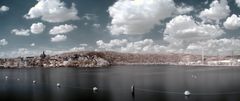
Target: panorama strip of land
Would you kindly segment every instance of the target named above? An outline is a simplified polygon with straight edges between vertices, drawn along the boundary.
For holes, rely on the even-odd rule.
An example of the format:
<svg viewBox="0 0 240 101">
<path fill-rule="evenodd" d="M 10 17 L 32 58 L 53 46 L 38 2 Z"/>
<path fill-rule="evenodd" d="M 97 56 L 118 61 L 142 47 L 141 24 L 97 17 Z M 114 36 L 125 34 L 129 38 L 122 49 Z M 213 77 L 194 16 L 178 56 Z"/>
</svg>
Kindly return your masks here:
<svg viewBox="0 0 240 101">
<path fill-rule="evenodd" d="M 0 61 L 0 67 L 5 68 L 18 68 L 45 67 L 47 68 L 52 67 L 104 67 L 109 67 L 113 65 L 156 65 L 160 64 L 177 65 L 183 65 L 200 66 L 198 65 L 207 66 L 238 66 L 240 65 L 240 61 L 239 56 L 204 56 L 200 55 L 184 54 L 176 54 L 172 53 L 168 54 L 153 54 L 141 53 L 143 54 L 135 53 L 123 53 L 108 51 L 101 52 L 89 51 L 80 51 L 78 52 L 74 52 L 66 53 L 55 55 L 48 55 L 44 52 L 38 56 L 21 57 L 13 58 L 1 58 Z"/>
</svg>

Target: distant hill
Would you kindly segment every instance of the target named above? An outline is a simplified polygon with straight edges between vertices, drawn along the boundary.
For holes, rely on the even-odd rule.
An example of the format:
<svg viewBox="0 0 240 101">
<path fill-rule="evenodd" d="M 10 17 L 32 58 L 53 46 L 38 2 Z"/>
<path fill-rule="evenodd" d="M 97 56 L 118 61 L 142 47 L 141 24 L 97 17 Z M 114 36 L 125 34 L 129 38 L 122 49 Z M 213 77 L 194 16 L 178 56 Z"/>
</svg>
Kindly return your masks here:
<svg viewBox="0 0 240 101">
<path fill-rule="evenodd" d="M 80 51 L 76 52 L 71 52 L 54 55 L 51 56 L 44 53 L 38 56 L 32 57 L 22 57 L 6 59 L 0 59 L 0 66 L 3 67 L 108 67 L 112 65 L 124 65 L 145 64 L 174 64 L 179 65 L 177 64 L 183 65 L 188 64 L 186 65 L 197 64 L 202 64 L 202 56 L 200 55 L 184 54 L 180 54 L 168 53 L 170 54 L 156 53 L 152 54 L 150 53 L 124 53 L 108 51 L 101 51 L 99 52 L 95 51 Z M 204 64 L 206 64 L 210 61 L 212 61 L 211 63 L 217 63 L 213 61 L 230 59 L 232 58 L 229 56 L 225 56 L 220 57 L 216 56 L 204 56 Z M 234 58 L 240 58 L 240 56 L 234 56 Z"/>
</svg>

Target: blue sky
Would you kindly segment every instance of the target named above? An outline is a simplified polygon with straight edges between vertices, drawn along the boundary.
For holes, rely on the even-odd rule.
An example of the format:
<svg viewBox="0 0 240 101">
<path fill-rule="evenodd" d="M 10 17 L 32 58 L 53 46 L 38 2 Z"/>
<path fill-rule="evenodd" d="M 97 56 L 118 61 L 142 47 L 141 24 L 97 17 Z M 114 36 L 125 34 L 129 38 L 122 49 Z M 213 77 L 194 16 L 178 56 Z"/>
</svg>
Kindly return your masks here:
<svg viewBox="0 0 240 101">
<path fill-rule="evenodd" d="M 240 0 L 0 0 L 0 57 L 10 57 L 34 55 L 38 55 L 44 50 L 51 54 L 83 50 L 102 51 L 115 51 L 122 52 L 145 53 L 188 53 L 197 54 L 203 49 L 207 55 L 216 55 L 216 51 L 223 54 L 229 54 L 233 51 L 237 54 L 240 47 L 239 43 L 240 13 Z"/>
</svg>

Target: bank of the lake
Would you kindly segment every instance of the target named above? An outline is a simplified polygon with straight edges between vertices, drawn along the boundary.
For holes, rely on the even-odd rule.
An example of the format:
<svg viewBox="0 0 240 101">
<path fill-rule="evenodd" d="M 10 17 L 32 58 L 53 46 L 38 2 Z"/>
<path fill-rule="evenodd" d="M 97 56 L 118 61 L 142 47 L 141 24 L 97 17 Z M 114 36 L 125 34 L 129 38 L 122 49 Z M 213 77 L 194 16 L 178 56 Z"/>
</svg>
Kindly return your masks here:
<svg viewBox="0 0 240 101">
<path fill-rule="evenodd" d="M 48 55 L 44 52 L 38 56 L 19 57 L 13 58 L 4 58 L 0 59 L 0 67 L 10 68 L 23 67 L 21 68 L 39 67 L 48 68 L 69 67 L 74 67 L 78 68 L 85 67 L 91 68 L 89 67 L 109 67 L 113 65 L 140 65 L 138 64 L 145 65 L 160 65 L 164 64 L 171 65 L 176 65 L 197 66 L 201 65 L 204 66 L 240 66 L 240 59 L 238 59 L 238 56 L 233 57 L 225 56 L 220 57 L 212 56 L 207 56 L 203 57 L 199 55 L 185 54 L 150 54 L 146 53 L 142 54 L 134 53 L 126 53 L 112 52 L 106 51 L 102 52 L 88 51 L 79 51 L 81 52 L 76 52 L 66 53 L 54 55 Z"/>
</svg>

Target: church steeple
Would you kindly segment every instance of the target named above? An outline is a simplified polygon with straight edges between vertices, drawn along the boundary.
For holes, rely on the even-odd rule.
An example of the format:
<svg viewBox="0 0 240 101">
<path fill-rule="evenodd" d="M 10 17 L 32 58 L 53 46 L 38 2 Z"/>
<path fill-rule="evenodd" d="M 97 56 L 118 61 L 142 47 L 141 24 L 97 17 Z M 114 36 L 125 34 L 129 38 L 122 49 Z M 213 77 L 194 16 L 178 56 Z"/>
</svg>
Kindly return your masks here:
<svg viewBox="0 0 240 101">
<path fill-rule="evenodd" d="M 44 50 L 43 52 L 40 56 L 41 59 L 43 59 L 47 56 L 46 55 Z"/>
</svg>

